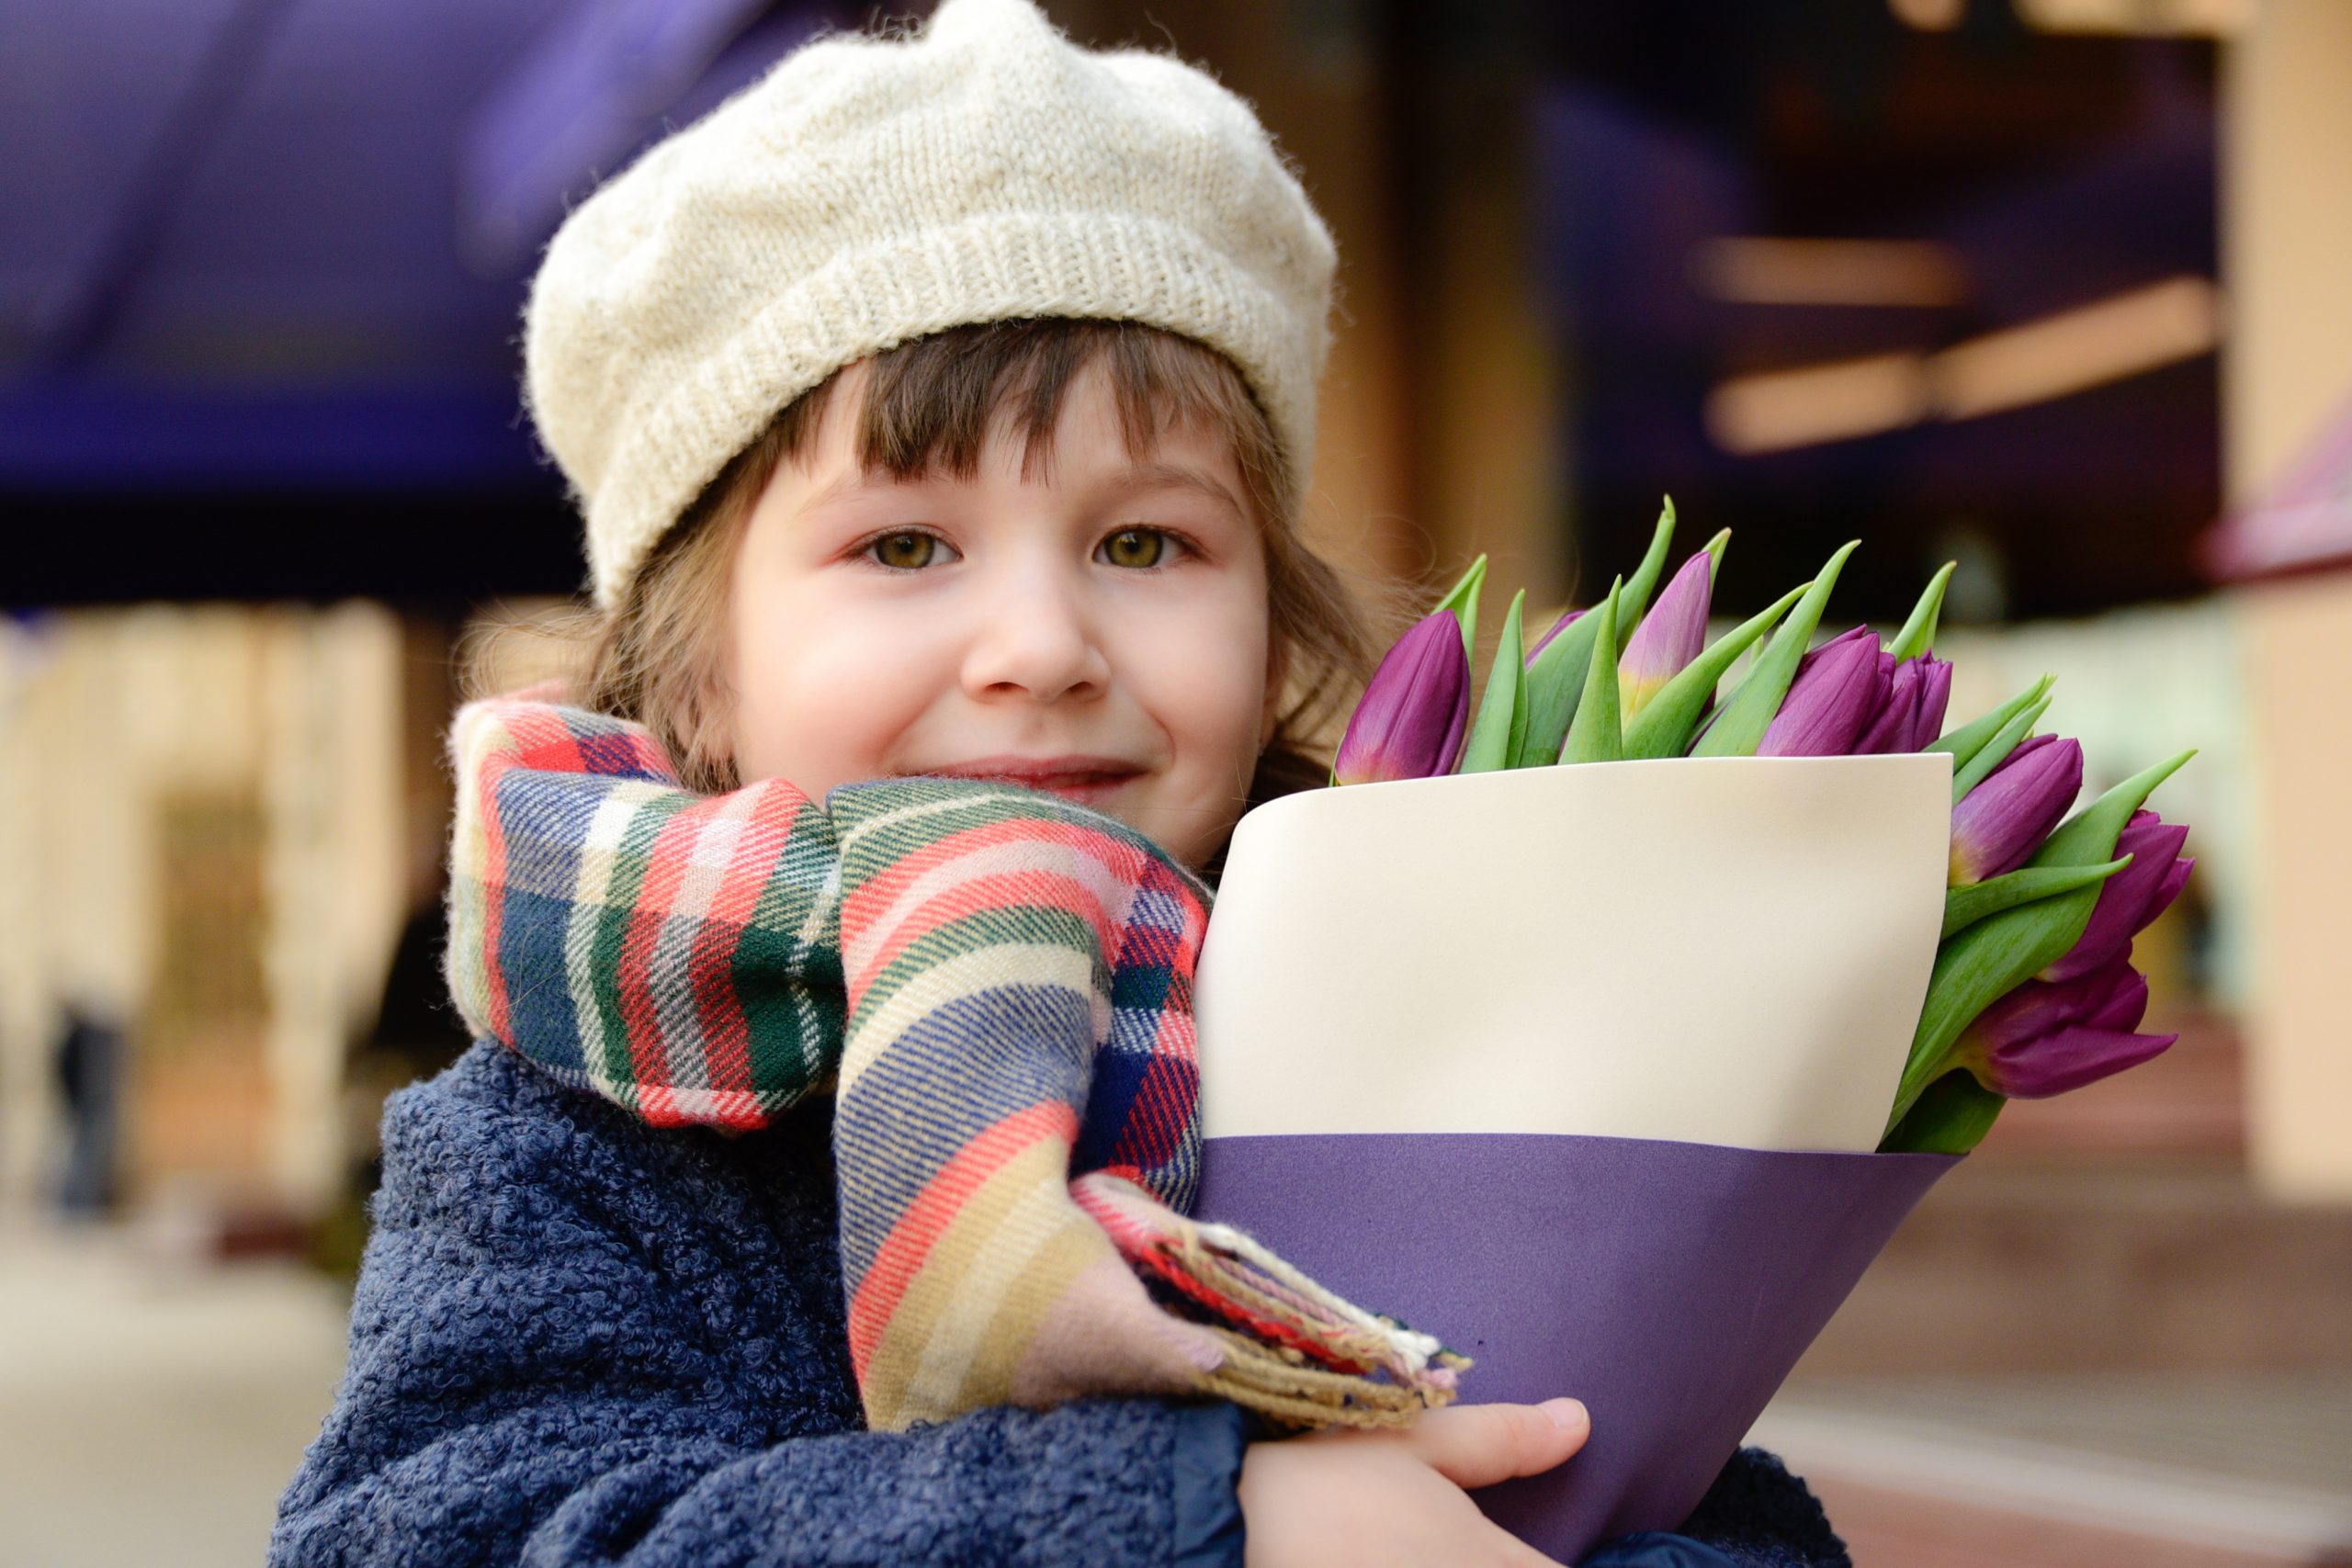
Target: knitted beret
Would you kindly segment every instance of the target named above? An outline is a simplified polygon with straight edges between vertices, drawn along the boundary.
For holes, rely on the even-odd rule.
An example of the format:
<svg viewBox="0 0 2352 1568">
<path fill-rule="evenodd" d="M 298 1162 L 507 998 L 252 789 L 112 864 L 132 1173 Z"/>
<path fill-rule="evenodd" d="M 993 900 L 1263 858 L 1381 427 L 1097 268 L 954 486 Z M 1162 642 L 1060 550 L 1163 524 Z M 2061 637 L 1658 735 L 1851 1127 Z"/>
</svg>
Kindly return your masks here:
<svg viewBox="0 0 2352 1568">
<path fill-rule="evenodd" d="M 1306 194 L 1247 104 L 1203 73 L 1166 55 L 1078 49 L 1025 0 L 945 0 L 922 32 L 898 39 L 832 35 L 803 47 L 698 122 L 660 142 L 575 209 L 548 244 L 525 313 L 526 393 L 535 423 L 582 509 L 596 601 L 616 604 L 656 540 L 783 407 L 845 364 L 956 325 L 1033 316 L 1135 320 L 1198 340 L 1233 360 L 1264 409 L 1298 485 L 1310 464 L 1316 389 L 1327 350 L 1334 245 Z"/>
</svg>

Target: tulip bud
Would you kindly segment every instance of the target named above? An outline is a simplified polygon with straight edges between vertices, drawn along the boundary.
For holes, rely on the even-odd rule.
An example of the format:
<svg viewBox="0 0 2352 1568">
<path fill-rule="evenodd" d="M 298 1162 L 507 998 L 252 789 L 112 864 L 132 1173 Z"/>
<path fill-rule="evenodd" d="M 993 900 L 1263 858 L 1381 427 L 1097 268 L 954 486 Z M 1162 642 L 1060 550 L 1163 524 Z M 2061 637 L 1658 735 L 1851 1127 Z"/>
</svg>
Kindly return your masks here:
<svg viewBox="0 0 2352 1568">
<path fill-rule="evenodd" d="M 1918 695 L 1919 675 L 1912 661 L 1900 660 L 1881 649 L 1878 659 L 1882 699 L 1865 717 L 1847 753 L 1856 755 L 1883 754 L 1896 749 L 1894 741 L 1909 736 Z"/>
<path fill-rule="evenodd" d="M 1678 518 L 1671 496 L 1663 498 L 1661 512 L 1654 528 L 1652 540 L 1634 572 L 1623 581 L 1618 605 L 1618 646 L 1614 652 L 1621 656 L 1636 624 L 1644 615 L 1665 566 Z"/>
<path fill-rule="evenodd" d="M 2170 906 L 2186 882 L 2194 861 L 2177 858 L 2188 831 L 2186 825 L 2164 823 L 2155 812 L 2136 811 L 2118 839 L 2116 853 L 2133 857 L 2132 864 L 2104 883 L 2083 936 L 2071 950 L 2038 976 L 2048 983 L 2072 980 L 2102 968 L 2129 948 L 2132 939 Z"/>
<path fill-rule="evenodd" d="M 1627 641 L 1618 666 L 1621 719 L 1629 721 L 1702 651 L 1704 647 L 1713 557 L 1706 550 L 1692 555 L 1680 568 Z"/>
<path fill-rule="evenodd" d="M 1753 756 L 1780 710 L 1844 563 L 1860 541 L 1855 541 L 1836 551 L 1803 595 L 1781 628 L 1756 660 L 1747 676 L 1702 733 L 1691 753 L 1698 756 Z"/>
<path fill-rule="evenodd" d="M 1453 612 L 1441 608 L 1407 633 L 1385 655 L 1351 718 L 1335 759 L 1332 782 L 1343 784 L 1430 777 L 1453 772 L 1467 724 L 1470 675 L 1459 622 Z"/>
<path fill-rule="evenodd" d="M 1922 684 L 1911 736 L 1900 750 L 1915 752 L 1926 751 L 1939 737 L 1948 713 L 1952 680 L 1952 665 L 1948 661 L 1929 656 L 1919 659 Z"/>
<path fill-rule="evenodd" d="M 1899 660 L 1888 653 L 1880 654 L 1880 663 L 1886 681 L 1884 700 L 1865 724 L 1850 748 L 1851 754 L 1867 755 L 1918 751 L 1939 732 L 1950 690 L 1951 663 L 1927 656 Z"/>
<path fill-rule="evenodd" d="M 1778 602 L 1719 638 L 1673 677 L 1623 731 L 1623 756 L 1634 761 L 1682 756 L 1723 676 L 1742 653 L 1767 634 L 1812 586 L 1804 584 L 1792 590 Z"/>
<path fill-rule="evenodd" d="M 1951 1062 L 1970 1073 L 1985 1089 L 2007 1098 L 2044 1098 L 2074 1089 L 2148 1059 L 2169 1046 L 2177 1036 L 2135 1033 L 2148 1000 L 2146 980 L 2128 964 L 2128 948 L 2101 967 L 2064 982 L 2028 981 L 1988 1007 L 1955 1041 Z"/>
<path fill-rule="evenodd" d="M 2027 739 L 1953 808 L 1948 885 L 1962 886 L 2021 866 L 2059 823 L 2082 786 L 2083 758 L 2079 742 L 2044 735 Z"/>
<path fill-rule="evenodd" d="M 1888 672 L 1883 666 L 1875 634 L 1865 626 L 1845 633 L 1804 656 L 1781 707 L 1755 751 L 1759 756 L 1809 757 L 1848 754 L 1867 720 L 1886 702 Z"/>
</svg>

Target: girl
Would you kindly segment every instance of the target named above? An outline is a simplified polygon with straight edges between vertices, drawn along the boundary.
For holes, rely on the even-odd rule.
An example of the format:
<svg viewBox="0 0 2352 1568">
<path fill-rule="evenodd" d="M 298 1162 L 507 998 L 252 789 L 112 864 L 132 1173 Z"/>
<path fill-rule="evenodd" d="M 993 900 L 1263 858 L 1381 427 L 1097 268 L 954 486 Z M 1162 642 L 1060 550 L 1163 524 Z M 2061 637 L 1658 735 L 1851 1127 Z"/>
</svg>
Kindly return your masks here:
<svg viewBox="0 0 2352 1568">
<path fill-rule="evenodd" d="M 1023 0 L 949 0 L 919 37 L 820 42 L 615 179 L 566 221 L 535 282 L 525 340 L 533 417 L 581 498 L 601 624 L 576 700 L 478 703 L 459 717 L 450 976 L 478 1043 L 448 1074 L 395 1097 L 344 1388 L 279 1509 L 273 1562 L 1447 1564 L 1545 1561 L 1485 1522 L 1464 1489 L 1551 1468 L 1585 1440 L 1581 1406 L 1453 1406 L 1392 1428 L 1283 1439 L 1252 1416 L 1442 1404 L 1453 1374 L 1434 1345 L 1381 1328 L 1305 1284 L 1277 1303 L 1257 1261 L 1204 1255 L 1179 1216 L 1192 1177 L 1188 980 L 1219 854 L 1245 806 L 1324 777 L 1303 740 L 1380 643 L 1295 531 L 1333 265 L 1329 238 L 1245 106 L 1173 60 L 1076 51 Z M 1619 1542 L 1596 1562 L 1843 1562 L 1817 1505 L 1766 1455 L 1736 1459 L 1681 1537 Z M 1267 1324 L 1340 1367 L 1385 1371 L 1374 1382 L 1265 1353 Z M 1175 1290 L 1261 1333 L 1225 1333 L 1164 1306 Z"/>
</svg>

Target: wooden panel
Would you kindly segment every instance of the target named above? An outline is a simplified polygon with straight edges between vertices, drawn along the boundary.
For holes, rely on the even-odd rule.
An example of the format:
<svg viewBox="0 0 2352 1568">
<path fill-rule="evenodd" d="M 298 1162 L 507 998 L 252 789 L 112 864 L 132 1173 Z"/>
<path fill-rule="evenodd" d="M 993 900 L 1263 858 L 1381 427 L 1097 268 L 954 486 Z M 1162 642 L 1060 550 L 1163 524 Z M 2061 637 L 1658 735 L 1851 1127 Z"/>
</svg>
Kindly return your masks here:
<svg viewBox="0 0 2352 1568">
<path fill-rule="evenodd" d="M 182 791 L 161 799 L 156 813 L 160 939 L 157 970 L 135 1038 L 130 1079 L 131 1170 L 141 1186 L 193 1175 L 259 1183 L 266 1178 L 269 1077 L 265 1055 L 269 1010 L 263 956 L 267 934 L 264 874 L 265 820 L 259 798 L 250 791 Z"/>
</svg>

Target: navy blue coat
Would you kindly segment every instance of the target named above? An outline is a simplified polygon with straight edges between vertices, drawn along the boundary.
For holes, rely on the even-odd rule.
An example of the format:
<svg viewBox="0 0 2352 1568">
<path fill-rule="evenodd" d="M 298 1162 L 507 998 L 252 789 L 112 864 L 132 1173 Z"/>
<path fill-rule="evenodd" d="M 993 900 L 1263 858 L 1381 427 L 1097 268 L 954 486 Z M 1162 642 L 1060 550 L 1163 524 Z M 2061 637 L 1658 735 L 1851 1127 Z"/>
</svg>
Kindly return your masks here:
<svg viewBox="0 0 2352 1568">
<path fill-rule="evenodd" d="M 600 1099 L 563 1089 L 503 1047 L 478 1043 L 445 1075 L 394 1096 L 386 1111 L 383 1179 L 354 1304 L 348 1369 L 332 1411 L 279 1506 L 271 1564 L 701 1568 L 743 1565 L 1083 1564 L 1087 1568 L 1240 1568 L 1242 1530 L 1234 1488 L 1246 1439 L 1240 1414 L 1227 1404 L 1106 1398 L 1045 1412 L 997 1408 L 900 1435 L 865 1431 L 849 1361 L 839 1268 L 829 1101 L 813 1101 L 768 1132 L 742 1137 L 650 1128 Z M 1746 1568 L 1843 1568 L 1847 1557 L 1811 1496 L 1770 1457 L 1749 1450 L 1734 1461 L 1687 1529 Z"/>
</svg>

